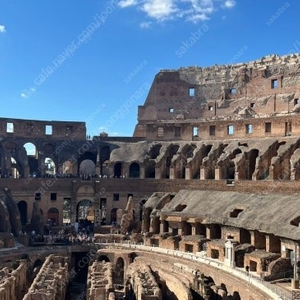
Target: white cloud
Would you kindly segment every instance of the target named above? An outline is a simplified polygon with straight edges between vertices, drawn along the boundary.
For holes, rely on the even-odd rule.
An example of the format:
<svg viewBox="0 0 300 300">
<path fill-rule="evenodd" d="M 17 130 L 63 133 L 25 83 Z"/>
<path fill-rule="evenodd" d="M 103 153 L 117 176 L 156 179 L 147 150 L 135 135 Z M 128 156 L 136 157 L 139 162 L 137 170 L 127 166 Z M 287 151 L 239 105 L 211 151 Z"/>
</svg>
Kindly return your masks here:
<svg viewBox="0 0 300 300">
<path fill-rule="evenodd" d="M 5 27 L 4 25 L 0 25 L 0 33 L 2 33 L 6 32 Z"/>
<path fill-rule="evenodd" d="M 141 24 L 140 22 L 140 27 L 143 29 L 147 29 L 151 27 L 152 22 L 142 22 Z"/>
<path fill-rule="evenodd" d="M 235 6 L 236 2 L 233 0 L 226 0 L 224 4 L 225 7 L 227 8 L 231 8 Z"/>
<path fill-rule="evenodd" d="M 184 19 L 188 21 L 196 23 L 196 22 L 208 20 L 210 15 L 216 10 L 220 7 L 229 9 L 234 7 L 236 3 L 235 0 L 121 0 L 118 5 L 122 8 L 133 6 L 139 10 L 145 12 L 148 17 L 161 21 L 173 19 Z M 149 28 L 147 22 L 143 22 L 139 24 L 141 28 Z"/>
<path fill-rule="evenodd" d="M 175 13 L 177 10 L 173 0 L 147 0 L 142 6 L 142 10 L 150 17 L 160 20 L 166 19 L 171 17 L 173 13 Z"/>
<path fill-rule="evenodd" d="M 27 95 L 25 93 L 21 93 L 21 97 L 23 98 L 27 98 Z"/>
<path fill-rule="evenodd" d="M 123 0 L 119 2 L 118 5 L 122 8 L 123 8 L 135 5 L 137 4 L 137 0 Z"/>
</svg>

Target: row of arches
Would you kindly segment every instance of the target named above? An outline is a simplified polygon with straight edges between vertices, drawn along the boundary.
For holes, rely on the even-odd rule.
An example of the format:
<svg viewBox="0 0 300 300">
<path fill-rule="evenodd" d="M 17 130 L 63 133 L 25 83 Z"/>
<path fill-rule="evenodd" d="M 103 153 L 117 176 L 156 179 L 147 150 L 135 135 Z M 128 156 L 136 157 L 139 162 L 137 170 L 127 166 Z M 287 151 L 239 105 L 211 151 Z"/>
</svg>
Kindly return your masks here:
<svg viewBox="0 0 300 300">
<path fill-rule="evenodd" d="M 76 209 L 76 221 L 82 221 L 86 220 L 94 222 L 95 212 L 92 200 L 85 199 L 78 202 Z M 60 213 L 57 207 L 52 207 L 47 210 L 46 216 L 41 208 L 40 208 L 41 215 L 46 218 L 47 222 L 51 222 L 51 224 L 57 226 L 62 225 L 60 221 Z M 20 214 L 20 220 L 22 225 L 25 226 L 30 222 L 29 218 L 28 205 L 25 200 L 20 200 L 17 204 Z M 63 218 L 66 223 L 70 223 L 70 202 L 68 205 L 64 204 L 63 213 Z M 112 216 L 116 215 L 116 209 L 113 209 L 111 213 Z M 65 209 L 68 209 L 68 213 L 67 218 L 65 213 Z"/>
</svg>

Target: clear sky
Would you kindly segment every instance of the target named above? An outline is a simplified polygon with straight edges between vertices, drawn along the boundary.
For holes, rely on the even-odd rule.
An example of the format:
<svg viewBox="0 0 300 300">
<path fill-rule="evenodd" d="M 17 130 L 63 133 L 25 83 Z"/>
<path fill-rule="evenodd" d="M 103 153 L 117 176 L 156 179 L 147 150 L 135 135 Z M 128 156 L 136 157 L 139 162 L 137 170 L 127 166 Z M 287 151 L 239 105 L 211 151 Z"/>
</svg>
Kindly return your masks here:
<svg viewBox="0 0 300 300">
<path fill-rule="evenodd" d="M 104 130 L 111 136 L 131 136 L 137 121 L 137 106 L 143 104 L 155 75 L 162 69 L 172 69 L 197 65 L 202 67 L 217 64 L 244 62 L 257 59 L 270 54 L 282 55 L 300 52 L 300 0 L 118 0 L 64 0 L 60 1 L 46 0 L 0 0 L 0 117 L 44 120 L 87 121 L 88 134 L 97 135 Z"/>
</svg>

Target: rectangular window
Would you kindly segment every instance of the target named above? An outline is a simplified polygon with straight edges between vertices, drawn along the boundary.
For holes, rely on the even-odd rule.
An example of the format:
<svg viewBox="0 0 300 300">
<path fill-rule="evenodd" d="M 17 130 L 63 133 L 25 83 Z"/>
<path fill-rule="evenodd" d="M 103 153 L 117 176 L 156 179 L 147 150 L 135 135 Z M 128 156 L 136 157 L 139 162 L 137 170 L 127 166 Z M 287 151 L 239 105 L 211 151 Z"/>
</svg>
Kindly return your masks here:
<svg viewBox="0 0 300 300">
<path fill-rule="evenodd" d="M 230 94 L 236 94 L 237 90 L 236 92 L 236 88 L 231 88 L 230 90 Z"/>
<path fill-rule="evenodd" d="M 50 200 L 52 201 L 56 201 L 57 199 L 57 194 L 55 193 L 51 193 L 50 196 Z"/>
<path fill-rule="evenodd" d="M 164 135 L 164 128 L 162 127 L 158 127 L 158 137 L 163 137 Z"/>
<path fill-rule="evenodd" d="M 278 87 L 278 83 L 277 79 L 272 79 L 271 82 L 271 88 L 273 89 L 277 89 Z"/>
<path fill-rule="evenodd" d="M 175 127 L 175 137 L 180 137 L 181 135 L 181 127 Z"/>
<path fill-rule="evenodd" d="M 198 137 L 198 127 L 193 127 L 192 137 L 193 136 L 194 137 Z"/>
<path fill-rule="evenodd" d="M 190 89 L 189 87 L 189 95 L 190 97 L 194 97 L 195 95 L 195 88 L 191 87 Z"/>
<path fill-rule="evenodd" d="M 271 122 L 267 122 L 266 124 L 265 122 L 265 133 L 270 133 L 271 131 Z"/>
<path fill-rule="evenodd" d="M 9 133 L 13 133 L 14 131 L 14 124 L 10 122 L 8 122 L 7 125 L 6 132 Z"/>
<path fill-rule="evenodd" d="M 232 125 L 228 125 L 227 128 L 227 134 L 229 135 L 233 135 L 234 133 L 234 126 Z"/>
<path fill-rule="evenodd" d="M 48 135 L 52 135 L 52 125 L 45 125 L 45 134 Z"/>
<path fill-rule="evenodd" d="M 246 124 L 245 127 L 246 134 L 251 134 L 252 132 L 252 124 Z"/>
<path fill-rule="evenodd" d="M 300 102 L 298 98 L 297 98 L 295 99 L 294 100 L 294 105 L 296 105 L 300 104 Z"/>
<path fill-rule="evenodd" d="M 214 136 L 215 135 L 216 127 L 217 126 L 213 125 L 209 127 L 209 135 Z"/>
<path fill-rule="evenodd" d="M 113 196 L 113 201 L 119 201 L 119 194 L 118 193 L 114 193 Z"/>
<path fill-rule="evenodd" d="M 211 105 L 209 105 L 208 108 L 209 111 L 213 111 L 213 106 Z"/>
</svg>

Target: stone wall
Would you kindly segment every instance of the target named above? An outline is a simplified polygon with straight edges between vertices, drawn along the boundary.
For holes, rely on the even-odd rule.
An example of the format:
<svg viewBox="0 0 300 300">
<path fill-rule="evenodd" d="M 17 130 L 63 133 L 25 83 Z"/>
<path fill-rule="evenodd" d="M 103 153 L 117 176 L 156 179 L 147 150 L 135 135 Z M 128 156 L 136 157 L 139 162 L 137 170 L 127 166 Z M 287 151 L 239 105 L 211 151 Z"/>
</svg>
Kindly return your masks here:
<svg viewBox="0 0 300 300">
<path fill-rule="evenodd" d="M 28 293 L 24 296 L 23 300 L 36 300 L 41 299 L 46 296 L 50 300 L 64 300 L 65 298 L 66 290 L 68 282 L 68 259 L 69 258 L 51 254 L 53 255 L 48 256 L 45 261 L 39 272 L 32 283 L 30 289 L 29 287 Z"/>
<path fill-rule="evenodd" d="M 16 269 L 11 269 L 7 267 L 1 269 L 0 274 L 1 279 L 0 280 L 0 300 L 16 300 L 21 299 L 21 298 L 24 294 L 26 290 L 26 275 L 27 265 L 26 260 L 20 260 Z"/>
</svg>

